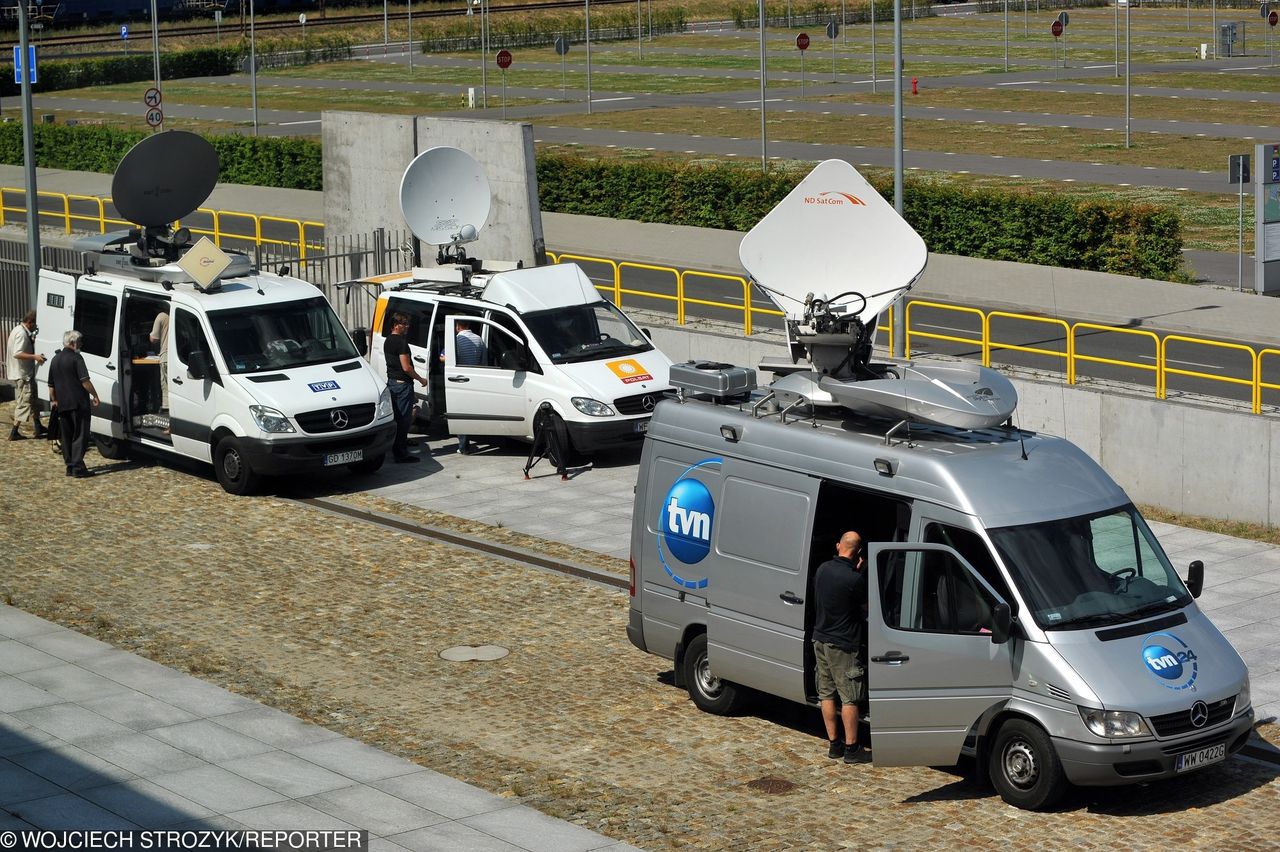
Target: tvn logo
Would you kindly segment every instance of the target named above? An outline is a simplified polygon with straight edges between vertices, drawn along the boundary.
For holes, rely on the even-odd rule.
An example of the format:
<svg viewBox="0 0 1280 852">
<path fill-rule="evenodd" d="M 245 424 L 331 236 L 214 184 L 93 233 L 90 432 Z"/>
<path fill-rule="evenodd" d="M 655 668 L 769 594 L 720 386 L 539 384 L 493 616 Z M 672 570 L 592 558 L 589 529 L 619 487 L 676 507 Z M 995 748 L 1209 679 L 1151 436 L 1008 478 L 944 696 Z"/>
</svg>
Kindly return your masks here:
<svg viewBox="0 0 1280 852">
<path fill-rule="evenodd" d="M 1157 633 L 1148 637 L 1144 644 L 1141 654 L 1141 658 L 1147 669 L 1163 685 L 1170 689 L 1181 690 L 1192 688 L 1198 677 L 1198 659 L 1196 654 L 1187 644 L 1177 637 L 1168 633 Z"/>
<path fill-rule="evenodd" d="M 829 205 L 833 206 L 856 205 L 866 206 L 864 202 L 856 196 L 845 192 L 831 191 L 820 193 L 816 196 L 805 196 L 804 203 L 808 205 Z"/>
<path fill-rule="evenodd" d="M 710 489 L 693 475 L 701 468 L 718 467 L 724 463 L 721 458 L 710 458 L 689 466 L 667 492 L 661 504 L 654 530 L 657 534 L 657 552 L 666 574 L 677 584 L 688 589 L 702 589 L 708 585 L 708 577 L 690 577 L 685 575 L 683 566 L 696 565 L 710 554 L 714 525 L 715 505 Z"/>
<path fill-rule="evenodd" d="M 709 543 L 710 539 L 712 518 L 711 514 L 691 508 L 687 509 L 678 505 L 678 497 L 672 496 L 667 507 L 668 531 L 673 534 L 685 539 L 698 540 Z"/>
</svg>

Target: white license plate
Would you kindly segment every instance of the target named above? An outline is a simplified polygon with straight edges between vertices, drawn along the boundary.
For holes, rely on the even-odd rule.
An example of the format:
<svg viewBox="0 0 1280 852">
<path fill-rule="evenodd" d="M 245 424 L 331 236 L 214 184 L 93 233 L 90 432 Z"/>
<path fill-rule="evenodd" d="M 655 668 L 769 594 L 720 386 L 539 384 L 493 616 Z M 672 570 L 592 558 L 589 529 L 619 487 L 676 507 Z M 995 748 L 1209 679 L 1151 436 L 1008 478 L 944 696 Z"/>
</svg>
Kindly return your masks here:
<svg viewBox="0 0 1280 852">
<path fill-rule="evenodd" d="M 641 421 L 637 421 L 635 425 L 635 431 L 641 433 L 648 431 L 650 421 L 647 419 Z"/>
<path fill-rule="evenodd" d="M 345 452 L 329 454 L 324 457 L 323 466 L 333 466 L 346 464 L 356 462 L 363 460 L 363 449 L 359 449 Z"/>
<path fill-rule="evenodd" d="M 1225 758 L 1226 743 L 1222 743 L 1217 745 L 1191 752 L 1178 755 L 1176 762 L 1175 769 L 1179 772 L 1197 768 L 1221 761 Z"/>
</svg>

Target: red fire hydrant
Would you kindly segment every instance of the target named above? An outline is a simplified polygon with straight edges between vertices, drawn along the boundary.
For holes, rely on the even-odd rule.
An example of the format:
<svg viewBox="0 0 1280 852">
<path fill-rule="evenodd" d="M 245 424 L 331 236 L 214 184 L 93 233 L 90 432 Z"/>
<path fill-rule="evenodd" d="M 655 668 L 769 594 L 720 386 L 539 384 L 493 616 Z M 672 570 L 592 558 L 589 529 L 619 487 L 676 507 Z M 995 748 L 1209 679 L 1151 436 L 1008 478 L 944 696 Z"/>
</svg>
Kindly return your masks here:
<svg viewBox="0 0 1280 852">
<path fill-rule="evenodd" d="M 918 95 L 918 78 L 913 77 L 911 82 L 912 84 L 912 95 Z"/>
</svg>

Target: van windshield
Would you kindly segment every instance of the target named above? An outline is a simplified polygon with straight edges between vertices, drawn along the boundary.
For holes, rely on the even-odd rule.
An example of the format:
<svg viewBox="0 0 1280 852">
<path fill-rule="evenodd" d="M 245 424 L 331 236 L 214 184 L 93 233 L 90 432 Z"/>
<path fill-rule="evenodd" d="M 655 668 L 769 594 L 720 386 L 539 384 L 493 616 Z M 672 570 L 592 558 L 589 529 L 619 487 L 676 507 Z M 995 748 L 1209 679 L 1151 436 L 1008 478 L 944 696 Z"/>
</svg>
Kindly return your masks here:
<svg viewBox="0 0 1280 852">
<path fill-rule="evenodd" d="M 601 300 L 590 304 L 569 306 L 524 314 L 524 321 L 553 363 L 568 363 L 635 354 L 651 350 L 653 346 L 627 317 L 610 302 Z"/>
<path fill-rule="evenodd" d="M 313 298 L 244 308 L 209 311 L 209 318 L 212 330 L 231 373 L 248 373 L 320 364 L 359 357 L 352 341 L 325 299 L 318 296 Z"/>
<path fill-rule="evenodd" d="M 989 529 L 990 538 L 1025 597 L 1037 624 L 1044 629 L 1074 629 L 1120 623 L 1182 608 L 1191 602 L 1191 597 L 1140 514 L 1130 505 L 1101 513 L 1027 525 Z"/>
</svg>

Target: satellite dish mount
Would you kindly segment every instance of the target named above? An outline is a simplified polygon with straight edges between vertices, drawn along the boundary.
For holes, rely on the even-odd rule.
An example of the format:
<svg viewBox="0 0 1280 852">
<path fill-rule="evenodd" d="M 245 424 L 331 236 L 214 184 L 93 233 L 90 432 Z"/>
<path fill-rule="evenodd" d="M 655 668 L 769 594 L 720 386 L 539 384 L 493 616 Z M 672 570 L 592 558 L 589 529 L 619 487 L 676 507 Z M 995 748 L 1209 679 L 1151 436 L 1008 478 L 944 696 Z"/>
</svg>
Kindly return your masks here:
<svg viewBox="0 0 1280 852">
<path fill-rule="evenodd" d="M 490 214 L 492 194 L 488 180 L 479 164 L 468 154 L 456 148 L 439 145 L 422 152 L 406 168 L 400 187 L 400 203 L 403 216 L 409 228 L 420 240 L 438 247 L 437 262 L 440 266 L 459 265 L 476 270 L 480 262 L 469 258 L 463 246 L 477 240 Z"/>
</svg>

